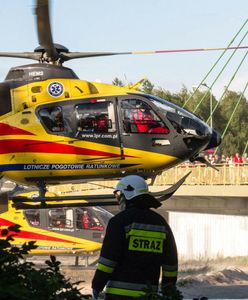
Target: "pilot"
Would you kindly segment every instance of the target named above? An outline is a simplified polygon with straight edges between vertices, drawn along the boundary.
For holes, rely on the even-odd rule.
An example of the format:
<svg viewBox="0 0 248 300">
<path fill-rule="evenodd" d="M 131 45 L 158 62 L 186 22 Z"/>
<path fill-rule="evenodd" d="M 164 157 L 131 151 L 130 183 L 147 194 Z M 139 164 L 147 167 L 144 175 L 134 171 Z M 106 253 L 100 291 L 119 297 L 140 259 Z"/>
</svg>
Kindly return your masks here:
<svg viewBox="0 0 248 300">
<path fill-rule="evenodd" d="M 133 115 L 133 119 L 139 133 L 147 133 L 149 130 L 149 124 L 153 119 L 153 118 L 149 110 L 144 108 L 143 106 L 139 105 L 138 104 L 136 112 Z"/>
<path fill-rule="evenodd" d="M 155 292 L 158 290 L 160 271 L 162 268 L 162 289 L 166 295 L 169 288 L 174 288 L 177 280 L 178 261 L 177 254 L 177 250 L 173 234 L 169 226 L 163 217 L 150 208 L 159 208 L 161 203 L 150 194 L 148 188 L 146 181 L 141 177 L 136 175 L 130 175 L 121 179 L 117 185 L 114 192 L 116 198 L 122 211 L 110 219 L 108 224 L 99 259 L 98 266 L 92 281 L 92 290 L 93 298 L 97 299 L 99 294 L 106 285 L 105 294 L 105 300 L 118 299 L 133 299 L 145 295 L 144 291 L 148 286 L 153 288 Z"/>
<path fill-rule="evenodd" d="M 159 121 L 155 120 L 154 117 L 150 111 L 151 110 L 147 107 L 140 106 L 136 112 L 134 113 L 133 118 L 135 124 L 137 128 L 138 132 L 143 133 L 152 133 L 163 134 L 167 134 L 169 133 L 169 129 L 163 125 L 161 125 Z"/>
</svg>

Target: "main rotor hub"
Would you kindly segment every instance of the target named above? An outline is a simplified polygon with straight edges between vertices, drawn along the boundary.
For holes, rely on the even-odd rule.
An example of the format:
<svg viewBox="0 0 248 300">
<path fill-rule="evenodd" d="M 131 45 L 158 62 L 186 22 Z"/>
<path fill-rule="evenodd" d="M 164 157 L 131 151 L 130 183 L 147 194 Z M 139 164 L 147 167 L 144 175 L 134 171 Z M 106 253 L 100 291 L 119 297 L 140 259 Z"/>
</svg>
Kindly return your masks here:
<svg viewBox="0 0 248 300">
<path fill-rule="evenodd" d="M 65 53 L 69 53 L 69 49 L 62 45 L 58 44 L 54 43 L 56 44 L 53 44 L 58 53 L 64 52 Z M 40 46 L 39 46 L 35 48 L 34 51 L 35 52 L 39 52 L 44 53 L 46 52 L 44 47 Z"/>
</svg>

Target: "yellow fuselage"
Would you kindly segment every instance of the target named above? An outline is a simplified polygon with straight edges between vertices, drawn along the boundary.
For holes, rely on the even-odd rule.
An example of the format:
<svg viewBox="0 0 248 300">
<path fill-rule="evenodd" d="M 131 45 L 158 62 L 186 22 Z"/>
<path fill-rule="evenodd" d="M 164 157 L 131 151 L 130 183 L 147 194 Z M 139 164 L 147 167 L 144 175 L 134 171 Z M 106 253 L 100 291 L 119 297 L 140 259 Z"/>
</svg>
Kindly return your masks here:
<svg viewBox="0 0 248 300">
<path fill-rule="evenodd" d="M 36 241 L 35 245 L 39 247 L 31 251 L 31 253 L 41 254 L 50 253 L 48 254 L 57 253 L 79 253 L 96 251 L 101 249 L 101 243 L 86 239 L 82 235 L 82 238 L 75 237 L 71 235 L 65 234 L 61 231 L 55 232 L 51 230 L 42 228 L 35 226 L 35 227 L 30 225 L 26 218 L 23 210 L 16 210 L 12 207 L 10 201 L 9 209 L 4 213 L 0 214 L 0 229 L 6 229 L 10 226 L 13 226 L 17 224 L 21 226 L 21 231 L 16 233 L 17 232 L 9 232 L 15 235 L 13 240 L 11 244 L 19 247 L 25 243 L 28 243 L 30 241 Z M 0 236 L 3 240 L 6 237 Z"/>
<path fill-rule="evenodd" d="M 122 148 L 121 145 L 113 145 L 104 142 L 100 139 L 84 140 L 47 132 L 37 116 L 37 107 L 44 104 L 54 103 L 59 104 L 60 102 L 67 101 L 74 105 L 74 101 L 78 99 L 101 98 L 118 95 L 126 95 L 131 92 L 138 92 L 128 87 L 120 87 L 97 83 L 90 83 L 86 81 L 73 79 L 50 79 L 40 82 L 29 83 L 16 88 L 11 91 L 12 103 L 12 111 L 4 116 L 0 117 L 0 140 L 1 144 L 0 157 L 1 173 L 12 180 L 26 184 L 31 182 L 36 182 L 43 178 L 45 182 L 47 178 L 55 178 L 50 183 L 57 183 L 65 181 L 70 181 L 75 179 L 111 176 L 112 177 L 120 175 L 124 171 L 129 173 L 140 172 L 163 169 L 172 165 L 178 162 L 178 158 L 173 156 L 142 149 L 138 147 L 126 147 Z M 61 96 L 54 98 L 47 91 L 47 86 L 53 81 L 59 81 L 64 87 L 64 92 Z"/>
</svg>

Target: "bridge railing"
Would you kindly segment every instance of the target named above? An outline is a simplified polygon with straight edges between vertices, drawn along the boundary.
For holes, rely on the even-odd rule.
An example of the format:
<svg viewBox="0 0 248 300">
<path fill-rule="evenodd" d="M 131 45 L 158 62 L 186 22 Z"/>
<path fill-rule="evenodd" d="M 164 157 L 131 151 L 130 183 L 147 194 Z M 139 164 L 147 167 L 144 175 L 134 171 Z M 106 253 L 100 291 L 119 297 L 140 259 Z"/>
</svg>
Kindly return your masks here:
<svg viewBox="0 0 248 300">
<path fill-rule="evenodd" d="M 155 178 L 154 184 L 155 186 L 166 185 L 171 185 L 175 183 L 190 171 L 191 173 L 188 177 L 184 183 L 184 185 L 248 185 L 248 164 L 235 166 L 233 165 L 221 164 L 215 165 L 219 171 L 207 166 L 204 164 L 182 164 L 178 166 L 163 172 Z M 52 192 L 60 194 L 69 194 L 73 193 L 74 195 L 85 193 L 102 193 L 102 189 L 112 189 L 117 184 L 118 180 L 107 180 L 103 181 L 97 181 L 79 184 L 68 184 L 56 186 L 52 186 L 48 189 Z"/>
<path fill-rule="evenodd" d="M 191 171 L 191 173 L 186 180 L 184 184 L 189 185 L 248 185 L 248 164 L 242 165 L 235 165 L 221 164 L 213 165 L 219 170 L 217 171 L 214 169 L 203 164 L 183 164 L 176 167 L 163 172 L 161 175 L 157 176 L 154 184 L 157 185 L 173 184 L 183 177 L 187 172 Z"/>
</svg>

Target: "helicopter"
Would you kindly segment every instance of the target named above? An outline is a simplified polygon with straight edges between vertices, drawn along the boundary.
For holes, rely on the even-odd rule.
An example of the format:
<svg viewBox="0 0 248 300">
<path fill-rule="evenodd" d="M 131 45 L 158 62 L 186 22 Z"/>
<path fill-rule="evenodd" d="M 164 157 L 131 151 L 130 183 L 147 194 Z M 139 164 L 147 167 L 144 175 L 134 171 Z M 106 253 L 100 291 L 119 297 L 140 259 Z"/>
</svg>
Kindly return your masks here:
<svg viewBox="0 0 248 300">
<path fill-rule="evenodd" d="M 195 115 L 180 107 L 168 101 L 152 95 L 145 94 L 138 89 L 143 81 L 123 87 L 84 80 L 80 80 L 73 70 L 62 65 L 72 59 L 102 56 L 131 54 L 126 52 L 70 52 L 68 48 L 53 42 L 50 23 L 48 0 L 37 0 L 36 7 L 37 28 L 39 45 L 33 52 L 13 53 L 1 52 L 0 57 L 8 57 L 32 59 L 38 61 L 35 63 L 13 67 L 9 71 L 4 81 L 0 85 L 0 97 L 2 104 L 0 108 L 0 137 L 1 141 L 0 158 L 0 175 L 19 184 L 38 187 L 40 199 L 45 203 L 47 186 L 65 183 L 112 179 L 135 173 L 146 178 L 153 178 L 164 170 L 175 166 L 186 160 L 194 161 L 201 160 L 200 152 L 219 146 L 221 138 L 218 132 L 210 127 Z M 161 201 L 169 197 L 184 181 L 185 177 L 168 190 L 162 192 Z M 63 197 L 54 197 L 54 201 L 62 201 Z M 26 201 L 24 197 L 19 197 L 16 201 Z M 88 196 L 89 201 L 93 200 Z"/>
<path fill-rule="evenodd" d="M 9 233 L 14 235 L 14 239 L 9 241 L 12 246 L 20 247 L 24 242 L 28 243 L 30 241 L 35 240 L 36 247 L 30 251 L 30 255 L 41 254 L 71 254 L 86 255 L 90 255 L 101 249 L 101 246 L 109 219 L 113 216 L 110 212 L 98 206 L 90 207 L 62 207 L 39 209 L 35 208 L 31 203 L 27 209 L 16 209 L 11 200 L 6 199 L 8 201 L 5 211 L 1 205 L 0 224 L 0 239 L 5 238 L 2 234 L 3 229 L 15 226 L 17 224 L 23 229 L 18 232 L 12 232 L 11 228 Z M 26 197 L 33 196 L 37 196 L 37 192 L 32 191 L 22 195 Z M 53 193 L 48 193 L 47 197 L 52 197 Z M 65 206 L 68 204 L 68 201 L 62 201 Z"/>
</svg>

